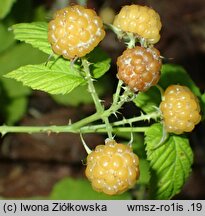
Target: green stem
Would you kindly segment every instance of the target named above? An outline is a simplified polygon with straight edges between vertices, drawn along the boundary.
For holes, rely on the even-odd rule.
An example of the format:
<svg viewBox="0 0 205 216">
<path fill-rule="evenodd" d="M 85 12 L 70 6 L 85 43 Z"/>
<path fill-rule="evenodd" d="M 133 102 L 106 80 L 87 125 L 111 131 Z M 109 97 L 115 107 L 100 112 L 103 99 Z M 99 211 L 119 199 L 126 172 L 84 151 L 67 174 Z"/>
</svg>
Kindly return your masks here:
<svg viewBox="0 0 205 216">
<path fill-rule="evenodd" d="M 113 103 L 110 108 L 103 113 L 104 115 L 108 116 L 115 113 L 116 111 L 120 109 L 125 102 L 129 102 L 134 95 L 134 93 L 132 92 L 127 88 L 126 87 L 124 93 L 120 96 L 119 97 L 118 101 L 117 103 Z"/>
<path fill-rule="evenodd" d="M 100 113 L 95 113 L 91 115 L 78 121 L 78 122 L 73 123 L 72 126 L 73 129 L 77 129 L 82 127 L 92 122 L 94 122 L 100 119 L 102 117 L 98 114 Z"/>
<path fill-rule="evenodd" d="M 92 97 L 95 104 L 96 110 L 101 116 L 101 118 L 105 123 L 107 129 L 107 133 L 109 138 L 112 139 L 112 127 L 110 125 L 109 121 L 108 116 L 104 115 L 102 115 L 104 111 L 104 108 L 101 103 L 97 93 L 94 86 L 92 77 L 90 71 L 89 67 L 90 63 L 84 58 L 82 58 L 82 63 L 84 71 L 86 75 L 86 79 L 88 84 L 88 89 L 91 94 Z"/>
<path fill-rule="evenodd" d="M 104 117 L 101 119 L 103 119 L 105 123 L 108 136 L 109 139 L 113 139 L 112 132 L 112 127 L 109 122 L 108 117 Z"/>
<path fill-rule="evenodd" d="M 149 121 L 151 119 L 155 119 L 155 120 L 160 117 L 161 113 L 157 111 L 158 112 L 154 112 L 149 114 L 144 115 L 143 113 L 141 116 L 135 117 L 129 119 L 125 119 L 111 123 L 111 125 L 112 127 L 128 124 L 130 125 L 135 122 L 144 121 L 148 120 Z M 106 126 L 103 124 L 99 125 L 96 125 L 86 126 L 92 128 L 93 130 L 101 128 L 103 128 Z"/>
<path fill-rule="evenodd" d="M 54 126 L 56 125 L 50 126 L 5 126 L 7 125 L 0 126 L 0 134 L 1 132 L 3 136 L 4 135 L 8 133 L 49 133 L 53 132 L 56 133 L 64 133 L 68 132 L 73 133 L 90 133 L 97 132 L 102 133 L 107 132 L 106 124 L 84 126 L 93 121 L 101 118 L 99 115 L 95 114 L 92 115 L 80 121 L 70 125 L 60 126 Z M 159 117 L 161 113 L 157 112 L 153 112 L 153 113 L 142 115 L 141 116 L 128 119 L 124 119 L 113 123 L 111 124 L 113 133 L 114 132 L 118 131 L 123 132 L 141 132 L 145 131 L 145 127 L 117 127 L 115 126 L 119 126 L 127 124 L 130 124 L 134 122 L 145 120 L 155 119 Z"/>
<path fill-rule="evenodd" d="M 135 122 L 148 120 L 149 121 L 151 119 L 158 119 L 156 118 L 160 117 L 160 113 L 158 112 L 152 112 L 154 113 L 146 114 L 147 115 L 142 114 L 141 116 L 135 117 L 128 119 L 123 119 L 123 120 L 112 123 L 113 126 L 117 126 L 125 124 L 130 124 L 130 125 Z"/>
<path fill-rule="evenodd" d="M 130 49 L 135 47 L 136 39 L 133 33 L 127 33 L 128 38 L 128 42 L 126 43 L 128 48 Z"/>
<path fill-rule="evenodd" d="M 151 120 L 149 119 L 154 119 L 156 120 L 159 116 L 160 118 L 160 112 L 155 112 L 148 114 L 144 115 L 142 114 L 141 116 L 135 117 L 129 119 L 125 119 L 111 123 L 112 128 L 112 132 L 146 132 L 144 131 L 148 128 L 144 127 L 116 127 L 117 126 L 121 126 L 127 124 L 132 125 L 132 123 L 140 121 Z M 81 132 L 101 132 L 105 131 L 106 126 L 105 124 L 101 124 L 99 125 L 94 125 L 86 126 L 81 129 Z M 133 128 L 133 130 L 131 129 Z"/>
<path fill-rule="evenodd" d="M 2 125 L 4 126 L 0 126 L 0 132 L 4 135 L 8 133 L 30 133 L 28 134 L 37 133 L 52 133 L 50 132 L 58 133 L 67 132 L 71 132 L 75 133 L 76 130 L 74 129 L 70 126 L 54 126 L 56 125 L 48 126 L 10 126 Z"/>
<path fill-rule="evenodd" d="M 82 128 L 75 129 L 71 126 L 73 125 L 67 126 L 23 126 L 10 126 L 2 125 L 4 126 L 0 126 L 0 133 L 2 133 L 4 135 L 8 133 L 30 133 L 28 134 L 37 133 L 81 133 L 105 133 L 107 132 L 107 128 L 102 128 L 101 125 L 98 129 L 97 127 L 93 128 L 89 126 L 82 127 Z M 144 132 L 146 131 L 148 127 L 115 127 L 111 130 L 114 132 Z"/>
<path fill-rule="evenodd" d="M 86 60 L 88 59 L 82 58 L 82 64 L 86 77 L 85 77 L 87 81 L 88 85 L 88 89 L 93 99 L 97 112 L 102 113 L 103 113 L 104 109 L 96 92 L 93 82 L 89 67 L 90 63 Z"/>
<path fill-rule="evenodd" d="M 121 132 L 125 133 L 130 132 L 144 132 L 150 127 L 113 127 L 112 130 L 114 133 Z M 95 130 L 91 129 L 90 130 L 85 128 L 85 130 L 83 127 L 81 131 L 84 133 L 106 133 L 107 131 L 107 129 L 105 128 L 99 128 Z"/>
<path fill-rule="evenodd" d="M 114 96 L 113 103 L 114 105 L 118 103 L 120 95 L 121 88 L 123 83 L 123 81 L 119 80 L 118 83 L 116 90 L 116 92 Z"/>
<path fill-rule="evenodd" d="M 162 87 L 158 84 L 156 86 L 159 91 L 160 91 L 162 101 L 164 98 L 164 91 Z"/>
<path fill-rule="evenodd" d="M 125 97 L 123 97 L 123 99 L 119 105 L 119 102 L 116 106 L 112 106 L 102 114 L 100 113 L 96 113 L 81 120 L 77 122 L 70 125 L 60 126 L 54 126 L 56 125 L 50 126 L 5 126 L 7 125 L 0 126 L 0 132 L 3 136 L 4 135 L 7 133 L 48 133 L 53 132 L 57 133 L 64 132 L 70 132 L 74 133 L 85 132 L 86 134 L 86 131 L 83 131 L 83 126 L 87 125 L 92 122 L 93 122 L 102 118 L 105 119 L 113 113 L 111 112 L 115 112 L 122 106 Z M 99 130 L 96 128 L 100 126 L 95 125 L 97 126 L 87 126 L 85 127 L 89 128 L 89 132 Z M 107 125 L 103 125 L 104 128 Z M 93 129 L 92 128 L 92 127 L 97 127 Z M 100 128 L 102 129 L 101 125 Z"/>
</svg>

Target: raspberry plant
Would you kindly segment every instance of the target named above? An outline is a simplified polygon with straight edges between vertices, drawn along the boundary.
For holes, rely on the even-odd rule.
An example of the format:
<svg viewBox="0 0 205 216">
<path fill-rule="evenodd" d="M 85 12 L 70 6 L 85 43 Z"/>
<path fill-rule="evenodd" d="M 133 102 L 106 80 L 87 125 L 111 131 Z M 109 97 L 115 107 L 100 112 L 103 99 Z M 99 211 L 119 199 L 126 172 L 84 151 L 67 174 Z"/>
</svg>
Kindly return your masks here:
<svg viewBox="0 0 205 216">
<path fill-rule="evenodd" d="M 3 136 L 9 133 L 78 133 L 82 135 L 88 133 L 105 133 L 107 138 L 104 144 L 100 144 L 92 152 L 82 139 L 83 144 L 88 154 L 85 164 L 86 165 L 85 174 L 91 183 L 94 190 L 111 195 L 122 193 L 131 188 L 137 193 L 140 186 L 149 190 L 150 199 L 169 199 L 180 192 L 190 174 L 193 161 L 193 153 L 190 146 L 187 132 L 191 132 L 196 124 L 203 118 L 205 99 L 205 94 L 201 94 L 199 89 L 181 66 L 167 64 L 162 64 L 163 59 L 159 52 L 154 46 L 160 39 L 161 22 L 158 13 L 147 7 L 132 5 L 123 7 L 114 20 L 113 24 L 106 24 L 105 27 L 111 29 L 119 39 L 125 42 L 127 48 L 117 60 L 118 71 L 116 75 L 118 82 L 110 107 L 105 109 L 103 102 L 97 94 L 94 81 L 96 81 L 110 69 L 110 58 L 97 46 L 106 34 L 101 20 L 97 15 L 95 11 L 78 5 L 73 5 L 57 11 L 52 20 L 48 23 L 44 22 L 24 23 L 16 24 L 11 27 L 16 39 L 32 45 L 48 55 L 48 62 L 36 65 L 26 65 L 8 73 L 5 77 L 14 79 L 33 89 L 44 91 L 50 94 L 69 94 L 73 89 L 86 85 L 95 106 L 96 112 L 80 121 L 61 126 L 12 126 L 4 125 L 0 126 L 0 132 Z M 131 137 L 140 132 L 144 135 L 144 149 L 136 151 L 132 142 L 128 144 L 118 144 L 118 133 L 130 133 Z M 141 109 L 141 115 L 127 119 L 119 113 L 124 103 L 134 102 L 137 110 Z M 146 125 L 139 124 L 146 120 Z M 111 116 L 116 119 L 110 121 Z M 143 180 L 141 176 L 145 176 Z"/>
</svg>

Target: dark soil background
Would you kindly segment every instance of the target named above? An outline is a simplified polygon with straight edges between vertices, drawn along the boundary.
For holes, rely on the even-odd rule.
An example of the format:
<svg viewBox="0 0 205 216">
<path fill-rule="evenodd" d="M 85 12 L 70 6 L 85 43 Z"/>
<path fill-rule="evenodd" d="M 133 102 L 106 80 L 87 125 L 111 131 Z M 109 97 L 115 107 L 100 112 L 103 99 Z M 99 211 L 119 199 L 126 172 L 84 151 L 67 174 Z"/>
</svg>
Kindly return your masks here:
<svg viewBox="0 0 205 216">
<path fill-rule="evenodd" d="M 68 134 L 10 134 L 1 139 L 0 150 L 0 196 L 7 198 L 15 198 L 37 196 L 47 196 L 56 182 L 66 176 L 79 177 L 84 176 L 83 172 L 84 168 L 81 161 L 86 155 L 78 135 Z M 157 0 L 141 1 L 143 0 L 135 1 L 113 0 L 111 1 L 91 0 L 87 3 L 92 7 L 99 11 L 102 6 L 106 5 L 112 7 L 117 13 L 124 4 L 136 3 L 153 7 L 161 16 L 163 27 L 161 34 L 161 41 L 155 46 L 161 51 L 161 55 L 165 57 L 164 62 L 180 64 L 184 66 L 201 90 L 204 91 L 205 87 L 204 69 L 205 67 L 205 0 L 186 0 L 170 1 L 166 0 L 162 1 Z M 49 125 L 53 124 L 60 125 L 68 123 L 68 115 L 73 122 L 86 116 L 94 112 L 94 107 L 91 105 L 84 105 L 77 107 L 67 107 L 58 105 L 45 93 L 34 91 L 29 100 L 28 112 L 19 123 L 19 125 Z M 205 179 L 205 126 L 201 122 L 190 136 L 191 143 L 195 156 L 195 160 L 192 174 L 180 194 L 175 197 L 177 199 L 205 199 L 205 189 L 204 185 Z M 121 53 L 124 48 L 123 44 L 117 41 L 113 33 L 108 32 L 106 38 L 101 44 L 102 48 L 112 57 L 112 65 L 109 76 L 115 84 L 116 65 L 115 64 L 116 59 Z M 104 138 L 102 135 L 91 134 L 85 136 L 86 142 L 92 147 L 103 142 Z M 35 5 L 44 4 L 49 9 L 54 3 L 49 0 L 40 1 L 35 1 Z M 109 101 L 111 100 L 112 88 L 104 97 Z M 123 112 L 132 112 L 132 106 L 127 105 Z"/>
</svg>

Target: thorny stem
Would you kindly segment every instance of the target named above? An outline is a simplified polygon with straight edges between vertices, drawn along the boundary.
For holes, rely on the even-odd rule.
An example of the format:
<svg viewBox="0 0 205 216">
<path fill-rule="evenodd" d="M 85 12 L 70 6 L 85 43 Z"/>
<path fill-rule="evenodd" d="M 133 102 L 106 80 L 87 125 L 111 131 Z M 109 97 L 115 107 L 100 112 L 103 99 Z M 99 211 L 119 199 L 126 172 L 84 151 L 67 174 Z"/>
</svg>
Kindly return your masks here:
<svg viewBox="0 0 205 216">
<path fill-rule="evenodd" d="M 107 132 L 107 128 L 102 128 L 100 124 L 100 126 L 98 129 L 96 125 L 94 128 L 93 128 L 89 126 L 82 127 L 82 128 L 75 129 L 71 126 L 73 125 L 67 126 L 23 126 L 10 126 L 2 125 L 4 126 L 0 126 L 0 132 L 3 136 L 4 135 L 8 133 L 27 133 L 31 134 L 36 133 L 49 133 L 47 134 L 54 133 L 105 133 Z M 146 131 L 148 127 L 117 127 L 112 129 L 113 132 L 144 132 Z"/>
<path fill-rule="evenodd" d="M 117 86 L 116 92 L 114 96 L 112 105 L 106 111 L 104 108 L 97 94 L 94 86 L 92 77 L 90 71 L 90 67 L 89 69 L 90 63 L 84 58 L 82 58 L 82 64 L 85 75 L 88 85 L 88 89 L 93 99 L 96 109 L 96 113 L 93 114 L 72 124 L 61 126 L 54 126 L 56 125 L 48 126 L 5 126 L 7 125 L 0 126 L 0 132 L 3 136 L 8 133 L 49 133 L 63 133 L 67 132 L 74 133 L 92 133 L 94 132 L 99 133 L 103 133 L 107 132 L 110 139 L 113 139 L 112 132 L 145 132 L 148 127 L 131 127 L 133 126 L 125 127 L 118 127 L 126 124 L 130 125 L 135 122 L 145 120 L 156 119 L 161 115 L 158 111 L 145 115 L 143 114 L 140 116 L 128 119 L 124 119 L 110 124 L 109 120 L 109 116 L 116 113 L 120 109 L 124 103 L 132 100 L 136 95 L 127 87 L 122 87 L 123 83 L 120 79 Z M 100 119 L 103 120 L 105 124 L 95 125 L 88 125 Z M 122 88 L 124 90 L 122 94 L 121 93 Z"/>
<path fill-rule="evenodd" d="M 113 127 L 112 130 L 114 133 L 121 132 L 125 133 L 127 132 L 131 133 L 129 132 L 144 132 L 150 127 Z M 82 132 L 85 133 L 95 133 L 93 132 L 100 133 L 104 133 L 106 132 L 106 128 L 99 128 L 95 130 L 94 131 L 92 127 L 90 130 L 85 128 L 86 129 L 82 128 Z"/>
<path fill-rule="evenodd" d="M 104 116 L 101 114 L 104 112 L 104 108 L 100 101 L 100 100 L 94 86 L 92 77 L 90 72 L 89 65 L 90 65 L 86 58 L 82 58 L 82 64 L 86 77 L 86 78 L 88 85 L 88 89 L 91 94 L 92 97 L 95 104 L 96 110 L 100 115 L 102 115 L 101 119 L 104 121 L 107 129 L 108 136 L 111 140 L 112 138 L 112 128 L 109 122 L 108 116 Z"/>
<path fill-rule="evenodd" d="M 128 90 L 130 89 L 125 88 L 125 90 L 121 96 L 119 96 L 120 92 L 121 84 L 119 84 L 116 93 L 114 101 L 110 108 L 104 111 L 104 108 L 102 107 L 103 111 L 97 112 L 75 123 L 69 125 L 61 126 L 54 126 L 56 125 L 50 126 L 5 126 L 7 125 L 0 126 L 0 133 L 3 135 L 10 132 L 17 133 L 52 133 L 50 132 L 58 133 L 62 132 L 81 133 L 87 133 L 98 132 L 102 133 L 107 132 L 110 139 L 112 139 L 112 131 L 115 132 L 115 131 L 126 132 L 132 131 L 140 132 L 144 131 L 144 127 L 143 129 L 138 128 L 134 128 L 134 131 L 131 127 L 117 128 L 112 128 L 112 126 L 109 122 L 108 119 L 109 116 L 117 111 L 125 102 L 129 101 L 129 97 L 134 95 Z M 105 122 L 105 124 L 99 125 L 95 125 L 85 126 L 92 122 L 99 120 L 99 119 L 103 119 Z M 117 122 L 116 123 L 112 125 L 114 126 L 121 125 L 125 124 L 125 120 Z M 96 92 L 92 94 L 95 101 L 99 97 L 97 96 L 96 98 Z M 146 115 L 143 119 L 142 115 L 139 119 L 143 120 L 148 118 Z M 131 119 L 127 122 L 133 122 L 133 121 Z M 89 81 L 92 87 L 93 83 Z M 102 106 L 101 104 L 99 105 Z"/>
<path fill-rule="evenodd" d="M 133 100 L 133 99 L 135 96 L 135 94 L 129 90 L 130 89 L 126 87 L 123 89 L 125 89 L 122 95 L 120 97 L 119 95 L 118 102 L 112 104 L 110 108 L 103 113 L 105 115 L 109 116 L 111 114 L 115 114 L 117 110 L 119 110 L 125 102 L 129 102 L 129 101 Z"/>
<path fill-rule="evenodd" d="M 90 64 L 89 63 L 87 60 L 88 59 L 82 58 L 82 64 L 85 74 L 86 77 L 85 77 L 88 84 L 88 90 L 90 93 L 93 99 L 96 109 L 98 113 L 102 113 L 104 110 L 104 109 L 101 103 L 97 93 L 96 92 L 93 82 L 89 67 Z"/>
<path fill-rule="evenodd" d="M 161 116 L 160 112 L 156 111 L 157 112 L 153 112 L 149 114 L 142 114 L 141 116 L 135 117 L 129 119 L 125 119 L 111 123 L 111 125 L 112 127 L 128 124 L 130 125 L 135 122 L 144 121 L 150 121 L 150 119 L 155 119 L 155 120 Z M 97 129 L 102 128 L 106 126 L 103 124 L 99 125 L 96 125 L 89 126 L 87 127 L 91 127 L 94 131 L 96 126 Z"/>
<path fill-rule="evenodd" d="M 104 119 L 109 117 L 109 116 L 117 111 L 124 103 L 128 101 L 130 95 L 130 91 L 126 88 L 124 92 L 121 96 L 117 96 L 118 92 L 116 95 L 116 103 L 113 103 L 110 108 L 106 110 L 102 113 L 97 112 L 79 121 L 69 125 L 61 126 L 54 126 L 56 125 L 50 126 L 5 126 L 7 125 L 0 126 L 0 132 L 3 136 L 4 135 L 8 133 L 52 133 L 50 132 L 58 133 L 63 132 L 80 133 L 85 133 L 98 132 L 98 128 L 99 128 L 99 132 L 103 133 L 107 131 L 106 125 L 95 125 L 85 126 L 92 122 L 94 122 L 100 119 Z M 118 129 L 122 132 L 125 129 L 125 132 L 130 131 L 132 130 L 128 128 L 120 128 L 122 129 Z M 116 121 L 116 124 L 120 125 L 125 123 L 125 120 L 122 121 L 118 123 Z M 116 127 L 115 129 L 111 129 L 114 131 L 118 130 Z M 145 115 L 144 119 L 148 118 Z M 142 116 L 140 118 L 143 120 Z M 118 125 L 113 125 L 113 126 L 117 126 Z M 131 119 L 128 121 L 132 121 Z M 112 124 L 110 127 L 112 128 Z"/>
<path fill-rule="evenodd" d="M 95 114 L 80 121 L 70 125 L 58 126 L 52 125 L 54 126 L 5 126 L 7 125 L 0 126 L 0 132 L 3 136 L 4 135 L 8 133 L 31 133 L 29 134 L 36 133 L 48 133 L 48 134 L 52 132 L 55 133 L 69 133 L 67 132 L 74 133 L 95 133 L 93 132 L 99 133 L 103 133 L 107 132 L 107 129 L 105 124 L 95 125 L 86 126 L 82 126 L 85 125 L 92 119 L 97 120 L 95 119 L 100 119 L 100 116 L 97 117 L 99 118 L 95 118 L 96 114 Z M 112 123 L 111 126 L 113 126 L 112 131 L 115 132 L 144 132 L 148 128 L 146 127 L 114 127 L 117 126 L 124 125 L 143 120 L 148 120 L 152 118 L 154 119 L 158 117 L 159 113 L 155 112 L 156 113 L 152 113 L 145 115 L 141 115 L 141 116 L 128 119 L 123 119 L 123 120 Z"/>
<path fill-rule="evenodd" d="M 108 136 L 108 138 L 112 140 L 113 139 L 112 132 L 112 126 L 110 125 L 108 117 L 104 117 L 101 119 L 103 119 L 105 123 Z"/>
<path fill-rule="evenodd" d="M 116 92 L 114 96 L 113 103 L 114 105 L 118 103 L 120 95 L 120 93 L 123 82 L 122 80 L 119 80 L 118 83 L 116 90 Z"/>
</svg>

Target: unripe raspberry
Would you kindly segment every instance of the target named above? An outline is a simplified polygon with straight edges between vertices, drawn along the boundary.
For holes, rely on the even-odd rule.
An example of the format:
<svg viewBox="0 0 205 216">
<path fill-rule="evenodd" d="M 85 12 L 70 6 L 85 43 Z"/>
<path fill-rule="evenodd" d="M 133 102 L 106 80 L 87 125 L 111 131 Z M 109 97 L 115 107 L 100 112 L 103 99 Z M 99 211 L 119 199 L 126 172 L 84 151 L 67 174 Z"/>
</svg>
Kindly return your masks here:
<svg viewBox="0 0 205 216">
<path fill-rule="evenodd" d="M 180 134 L 184 132 L 189 132 L 193 130 L 195 126 L 195 125 L 199 123 L 201 119 L 200 110 L 200 106 L 197 98 L 191 91 L 188 87 L 179 85 L 170 85 L 166 90 L 164 94 L 163 100 L 160 105 L 160 109 L 162 113 L 165 127 L 167 131 L 168 132 L 177 133 L 175 134 Z"/>
<path fill-rule="evenodd" d="M 124 192 L 130 188 L 134 186 L 139 176 L 139 160 L 137 156 L 133 152 L 131 148 L 127 145 L 119 144 L 114 141 L 109 140 L 105 145 L 98 145 L 95 150 L 90 153 L 87 158 L 87 167 L 85 171 L 87 178 L 91 181 L 93 189 L 99 192 L 103 192 L 106 194 L 111 195 L 120 194 Z"/>
<path fill-rule="evenodd" d="M 118 15 L 116 15 L 113 25 L 127 32 L 131 32 L 136 34 L 143 38 L 147 39 L 149 42 L 153 44 L 158 42 L 160 38 L 160 36 L 159 32 L 161 29 L 161 23 L 159 14 L 152 9 L 146 6 L 135 5 L 131 5 L 129 6 L 124 6 L 121 10 Z"/>
<path fill-rule="evenodd" d="M 53 20 L 50 21 L 48 27 L 48 40 L 54 52 L 59 55 L 63 55 L 63 57 L 67 59 L 71 59 L 77 57 L 82 57 L 94 49 L 98 44 L 105 36 L 105 32 L 103 28 L 103 24 L 100 17 L 99 18 L 94 10 L 85 8 L 79 5 L 67 7 L 56 12 Z"/>
<path fill-rule="evenodd" d="M 117 58 L 118 74 L 118 78 L 121 80 L 130 87 L 131 90 L 136 91 L 145 91 L 157 83 L 160 77 L 161 62 L 160 55 L 159 51 L 157 49 L 153 48 L 146 48 L 148 49 L 138 46 L 134 48 L 125 50 L 121 56 Z"/>
</svg>

